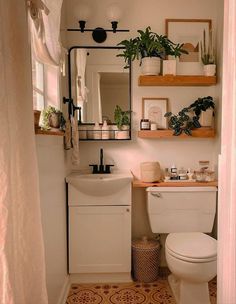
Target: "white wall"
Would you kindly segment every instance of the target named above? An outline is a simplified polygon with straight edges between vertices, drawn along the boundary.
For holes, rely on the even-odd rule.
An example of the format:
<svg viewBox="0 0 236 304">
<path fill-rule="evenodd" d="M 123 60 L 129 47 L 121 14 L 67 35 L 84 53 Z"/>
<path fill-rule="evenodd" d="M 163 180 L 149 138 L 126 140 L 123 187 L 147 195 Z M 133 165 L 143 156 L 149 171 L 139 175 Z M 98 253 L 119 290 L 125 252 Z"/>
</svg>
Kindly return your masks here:
<svg viewBox="0 0 236 304">
<path fill-rule="evenodd" d="M 48 295 L 50 304 L 59 304 L 59 299 L 67 283 L 67 257 L 66 234 L 66 210 L 65 177 L 68 173 L 66 169 L 66 160 L 63 145 L 63 138 L 55 136 L 36 135 L 36 142 L 39 172 L 40 194 L 43 232 L 45 248 L 46 268 L 46 275 Z"/>
<path fill-rule="evenodd" d="M 134 62 L 132 69 L 132 108 L 133 112 L 132 131 L 132 141 L 128 142 L 99 143 L 93 142 L 83 142 L 80 144 L 81 162 L 81 167 L 88 167 L 89 163 L 93 163 L 99 160 L 99 148 L 103 147 L 105 152 L 105 160 L 109 162 L 113 161 L 117 169 L 124 169 L 133 171 L 135 175 L 139 176 L 139 167 L 141 162 L 146 161 L 159 161 L 162 168 L 169 167 L 174 163 L 179 167 L 192 168 L 198 168 L 198 160 L 210 160 L 212 167 L 216 167 L 217 163 L 217 156 L 219 152 L 219 138 L 213 139 L 181 139 L 175 138 L 171 139 L 147 140 L 137 138 L 136 133 L 139 128 L 139 122 L 141 118 L 141 105 L 142 97 L 167 97 L 169 100 L 169 109 L 174 113 L 197 98 L 209 95 L 213 96 L 220 105 L 221 101 L 220 86 L 206 87 L 138 87 L 138 77 L 140 73 L 138 62 Z M 115 45 L 123 39 L 136 35 L 138 29 L 144 29 L 150 25 L 153 31 L 161 34 L 165 34 L 165 19 L 169 18 L 202 19 L 213 19 L 213 28 L 218 38 L 219 52 L 218 61 L 219 67 L 221 63 L 220 45 L 222 22 L 222 5 L 223 1 L 219 0 L 171 0 L 161 1 L 151 0 L 147 1 L 137 0 L 119 0 L 119 4 L 123 11 L 123 17 L 118 26 L 120 28 L 130 29 L 130 33 L 108 33 L 108 40 L 102 45 Z M 138 189 L 133 191 L 133 237 L 139 237 L 144 234 L 151 234 L 145 210 L 145 194 L 143 190 Z M 92 9 L 91 19 L 87 23 L 88 28 L 100 27 L 109 28 L 110 24 L 106 20 L 105 14 L 106 8 L 114 0 L 87 0 L 86 3 L 90 5 Z M 67 46 L 78 45 L 97 45 L 91 38 L 91 33 L 67 32 Z M 80 0 L 66 0 L 67 16 L 67 27 L 77 27 L 77 13 L 79 9 Z M 218 135 L 220 132 L 220 126 L 218 122 L 217 129 Z M 218 120 L 220 115 L 216 115 Z"/>
</svg>

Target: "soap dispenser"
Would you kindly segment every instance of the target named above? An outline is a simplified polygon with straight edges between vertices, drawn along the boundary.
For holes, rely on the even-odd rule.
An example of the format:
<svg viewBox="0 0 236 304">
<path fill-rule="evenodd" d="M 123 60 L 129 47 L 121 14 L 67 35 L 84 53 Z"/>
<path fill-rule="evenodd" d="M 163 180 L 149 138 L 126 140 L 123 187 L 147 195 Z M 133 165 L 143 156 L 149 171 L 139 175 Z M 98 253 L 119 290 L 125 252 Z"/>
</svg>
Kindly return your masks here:
<svg viewBox="0 0 236 304">
<path fill-rule="evenodd" d="M 98 122 L 96 122 L 94 127 L 93 130 L 93 138 L 96 140 L 98 140 L 102 138 L 101 129 L 101 128 Z"/>
<path fill-rule="evenodd" d="M 102 139 L 107 139 L 105 140 L 109 139 L 109 126 L 107 125 L 107 121 L 105 120 L 102 127 Z"/>
</svg>

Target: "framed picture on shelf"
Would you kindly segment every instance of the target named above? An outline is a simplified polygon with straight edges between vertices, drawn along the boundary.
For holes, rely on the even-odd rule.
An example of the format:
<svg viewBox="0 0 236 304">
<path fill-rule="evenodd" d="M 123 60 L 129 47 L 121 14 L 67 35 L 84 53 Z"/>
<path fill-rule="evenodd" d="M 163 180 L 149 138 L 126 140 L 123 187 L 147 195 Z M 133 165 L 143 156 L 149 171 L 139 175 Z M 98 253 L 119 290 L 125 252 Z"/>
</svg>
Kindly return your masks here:
<svg viewBox="0 0 236 304">
<path fill-rule="evenodd" d="M 208 19 L 166 19 L 165 23 L 166 29 L 166 36 L 172 41 L 176 43 L 184 44 L 183 48 L 189 53 L 181 55 L 177 64 L 177 75 L 203 75 L 203 65 L 201 61 L 200 42 L 203 41 L 203 35 L 204 29 L 206 32 L 206 37 L 208 40 L 208 34 L 211 29 L 212 31 L 212 20 Z M 206 41 L 206 45 L 208 45 L 208 41 Z"/>
<path fill-rule="evenodd" d="M 142 118 L 145 119 L 149 119 L 152 123 L 156 123 L 158 129 L 167 129 L 167 120 L 164 116 L 167 111 L 167 108 L 168 98 L 157 98 L 147 97 L 143 97 L 142 100 Z"/>
</svg>

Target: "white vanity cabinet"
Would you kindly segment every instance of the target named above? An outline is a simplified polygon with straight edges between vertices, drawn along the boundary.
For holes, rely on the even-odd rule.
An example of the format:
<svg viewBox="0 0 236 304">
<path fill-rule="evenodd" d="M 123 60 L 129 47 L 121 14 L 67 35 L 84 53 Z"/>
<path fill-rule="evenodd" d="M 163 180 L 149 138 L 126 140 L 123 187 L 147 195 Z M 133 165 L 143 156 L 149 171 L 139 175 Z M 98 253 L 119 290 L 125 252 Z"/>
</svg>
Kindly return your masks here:
<svg viewBox="0 0 236 304">
<path fill-rule="evenodd" d="M 131 269 L 131 186 L 132 176 L 124 180 L 117 181 L 117 189 L 114 185 L 113 174 L 99 178 L 95 176 L 90 182 L 91 191 L 86 190 L 85 180 L 76 181 L 72 179 L 67 178 L 68 188 L 69 224 L 69 274 L 75 274 L 130 273 Z M 104 191 L 96 196 L 96 188 L 100 191 L 104 186 Z"/>
<path fill-rule="evenodd" d="M 69 267 L 70 273 L 74 273 L 125 272 L 130 272 L 131 246 L 131 206 L 78 206 L 78 207 L 69 207 L 69 245 Z"/>
</svg>

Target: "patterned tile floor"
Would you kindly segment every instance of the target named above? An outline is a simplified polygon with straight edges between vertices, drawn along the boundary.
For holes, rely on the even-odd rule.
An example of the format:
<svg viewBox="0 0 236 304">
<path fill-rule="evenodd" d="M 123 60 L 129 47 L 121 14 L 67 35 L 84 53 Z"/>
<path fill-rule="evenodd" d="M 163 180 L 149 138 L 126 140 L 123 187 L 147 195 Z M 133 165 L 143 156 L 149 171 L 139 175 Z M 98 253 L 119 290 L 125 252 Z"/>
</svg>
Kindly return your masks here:
<svg viewBox="0 0 236 304">
<path fill-rule="evenodd" d="M 72 284 L 67 300 L 66 304 L 135 304 L 174 304 L 176 303 L 173 296 L 171 291 L 166 277 L 160 277 L 157 282 L 151 283 L 137 283 L 137 282 L 121 284 Z M 210 288 L 211 304 L 216 304 L 216 279 L 213 279 L 209 285 Z"/>
</svg>

